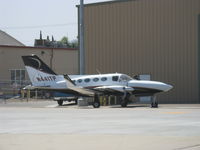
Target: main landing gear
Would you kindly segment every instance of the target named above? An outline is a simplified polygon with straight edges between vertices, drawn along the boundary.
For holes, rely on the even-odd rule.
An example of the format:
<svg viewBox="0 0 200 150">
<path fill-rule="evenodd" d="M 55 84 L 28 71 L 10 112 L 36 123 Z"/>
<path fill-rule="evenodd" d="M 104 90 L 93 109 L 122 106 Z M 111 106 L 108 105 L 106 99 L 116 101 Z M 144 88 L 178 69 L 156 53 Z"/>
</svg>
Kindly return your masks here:
<svg viewBox="0 0 200 150">
<path fill-rule="evenodd" d="M 61 106 L 63 105 L 63 100 L 57 100 L 58 105 Z"/>
<path fill-rule="evenodd" d="M 158 108 L 158 103 L 156 99 L 156 96 L 152 96 L 151 101 L 151 108 Z"/>
<path fill-rule="evenodd" d="M 95 93 L 94 100 L 93 104 L 92 104 L 94 108 L 99 108 L 100 107 L 100 103 L 99 96 L 96 94 Z"/>
<path fill-rule="evenodd" d="M 123 95 L 121 102 L 121 107 L 127 107 L 128 101 L 129 103 L 130 94 L 125 91 L 124 93 L 124 97 Z"/>
</svg>

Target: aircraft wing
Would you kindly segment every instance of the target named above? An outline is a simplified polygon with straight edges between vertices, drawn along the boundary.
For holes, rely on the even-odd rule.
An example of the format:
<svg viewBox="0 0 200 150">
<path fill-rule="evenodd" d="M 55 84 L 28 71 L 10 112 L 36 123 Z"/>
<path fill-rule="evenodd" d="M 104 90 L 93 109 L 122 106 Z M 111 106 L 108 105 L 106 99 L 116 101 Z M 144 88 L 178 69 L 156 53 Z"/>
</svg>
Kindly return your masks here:
<svg viewBox="0 0 200 150">
<path fill-rule="evenodd" d="M 86 96 L 90 97 L 94 96 L 95 92 L 88 89 L 85 89 L 81 87 L 77 87 L 73 86 L 75 87 L 61 88 L 59 88 L 45 87 L 29 86 L 31 85 L 27 86 L 24 88 L 22 89 L 33 90 L 37 90 L 35 89 L 40 90 L 51 91 L 56 92 L 60 92 L 64 93 L 73 94 L 79 96 Z"/>
<path fill-rule="evenodd" d="M 104 93 L 119 94 L 123 94 L 125 92 L 131 92 L 135 90 L 131 87 L 118 85 L 113 85 L 111 86 L 101 86 L 94 88 L 94 90 Z"/>
</svg>

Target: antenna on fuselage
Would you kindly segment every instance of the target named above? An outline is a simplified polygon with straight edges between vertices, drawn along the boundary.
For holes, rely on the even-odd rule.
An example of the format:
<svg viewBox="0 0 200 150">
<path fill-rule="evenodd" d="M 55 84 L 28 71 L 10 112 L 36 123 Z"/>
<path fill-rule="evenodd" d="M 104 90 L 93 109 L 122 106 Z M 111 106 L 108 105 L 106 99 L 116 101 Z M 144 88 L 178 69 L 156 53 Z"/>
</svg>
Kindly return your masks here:
<svg viewBox="0 0 200 150">
<path fill-rule="evenodd" d="M 97 69 L 96 70 L 98 74 L 100 74 L 102 73 Z"/>
</svg>

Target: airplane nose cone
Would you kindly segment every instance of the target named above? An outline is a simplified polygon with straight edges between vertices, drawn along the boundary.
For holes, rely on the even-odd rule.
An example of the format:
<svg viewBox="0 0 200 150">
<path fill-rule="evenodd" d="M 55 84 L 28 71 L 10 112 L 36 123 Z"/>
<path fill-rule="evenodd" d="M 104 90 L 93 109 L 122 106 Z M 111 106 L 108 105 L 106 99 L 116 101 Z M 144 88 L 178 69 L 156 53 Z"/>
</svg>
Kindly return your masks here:
<svg viewBox="0 0 200 150">
<path fill-rule="evenodd" d="M 172 85 L 166 84 L 165 85 L 165 89 L 164 90 L 165 92 L 170 90 L 174 87 Z"/>
<path fill-rule="evenodd" d="M 173 86 L 162 82 L 155 81 L 139 80 L 133 80 L 129 81 L 128 85 L 134 88 L 143 88 L 150 89 L 159 90 L 164 92 L 168 91 L 173 88 Z"/>
</svg>

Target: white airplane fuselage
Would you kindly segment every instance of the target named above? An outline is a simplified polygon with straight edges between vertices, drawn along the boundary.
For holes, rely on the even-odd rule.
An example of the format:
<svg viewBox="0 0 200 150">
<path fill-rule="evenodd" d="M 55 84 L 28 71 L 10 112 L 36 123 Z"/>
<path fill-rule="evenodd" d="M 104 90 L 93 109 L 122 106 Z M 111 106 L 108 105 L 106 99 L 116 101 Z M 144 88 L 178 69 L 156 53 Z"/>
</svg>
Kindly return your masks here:
<svg viewBox="0 0 200 150">
<path fill-rule="evenodd" d="M 104 88 L 101 87 L 109 87 L 116 90 L 117 91 L 122 92 L 125 90 L 129 92 L 134 93 L 139 95 L 144 93 L 155 94 L 153 93 L 164 92 L 169 91 L 172 87 L 171 85 L 156 81 L 138 80 L 132 78 L 127 75 L 118 73 L 113 73 L 115 74 L 104 74 L 90 75 L 74 76 L 70 76 L 74 83 L 78 86 L 90 89 L 102 90 L 103 92 Z"/>
</svg>

